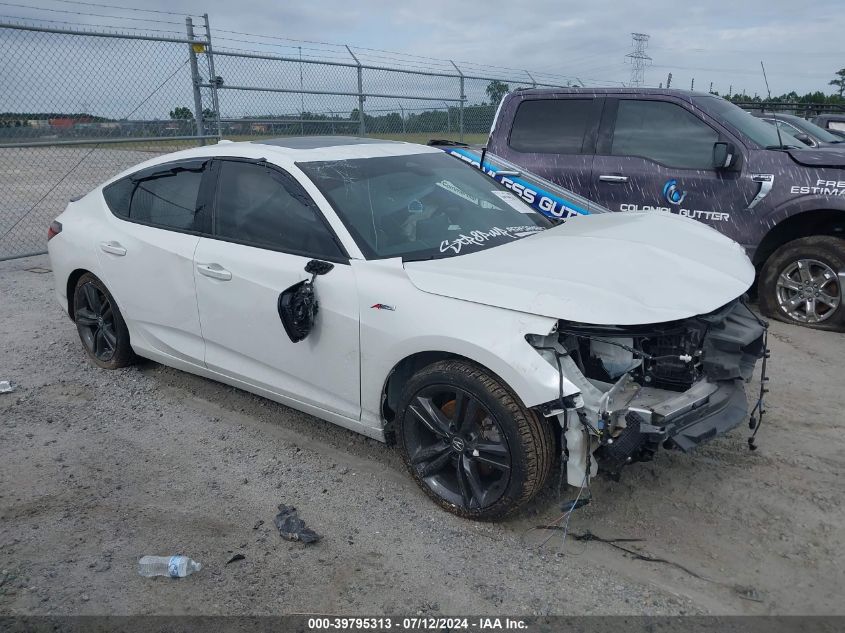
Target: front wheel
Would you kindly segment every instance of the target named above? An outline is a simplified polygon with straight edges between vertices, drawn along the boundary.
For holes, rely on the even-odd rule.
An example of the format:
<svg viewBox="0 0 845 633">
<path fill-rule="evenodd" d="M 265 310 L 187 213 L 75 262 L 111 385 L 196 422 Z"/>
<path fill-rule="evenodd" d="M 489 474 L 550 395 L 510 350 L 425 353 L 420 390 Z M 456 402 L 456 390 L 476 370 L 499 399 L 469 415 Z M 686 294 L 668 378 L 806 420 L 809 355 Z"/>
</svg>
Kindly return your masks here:
<svg viewBox="0 0 845 633">
<path fill-rule="evenodd" d="M 839 274 L 845 272 L 845 239 L 829 236 L 810 236 L 792 241 L 782 246 L 769 257 L 761 271 L 758 291 L 760 308 L 765 315 L 783 321 L 820 329 L 845 331 L 845 302 L 843 298 L 843 278 Z"/>
<path fill-rule="evenodd" d="M 554 439 L 550 424 L 525 407 L 505 385 L 476 365 L 458 360 L 437 362 L 415 374 L 404 387 L 400 400 L 397 418 L 397 441 L 410 474 L 427 495 L 448 511 L 463 517 L 484 520 L 498 519 L 517 510 L 529 502 L 544 485 L 551 469 L 554 453 Z"/>
</svg>

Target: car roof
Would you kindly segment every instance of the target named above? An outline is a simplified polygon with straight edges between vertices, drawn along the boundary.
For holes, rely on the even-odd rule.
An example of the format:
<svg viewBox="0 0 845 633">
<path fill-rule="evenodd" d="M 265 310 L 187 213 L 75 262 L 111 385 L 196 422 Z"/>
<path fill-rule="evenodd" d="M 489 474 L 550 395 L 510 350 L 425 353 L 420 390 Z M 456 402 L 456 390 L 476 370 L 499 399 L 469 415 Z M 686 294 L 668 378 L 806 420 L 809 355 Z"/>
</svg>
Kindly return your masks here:
<svg viewBox="0 0 845 633">
<path fill-rule="evenodd" d="M 287 137 L 236 142 L 222 140 L 215 144 L 192 148 L 159 156 L 134 166 L 109 180 L 104 185 L 144 169 L 178 161 L 202 158 L 226 157 L 268 161 L 288 170 L 296 163 L 413 155 L 426 153 L 443 154 L 440 149 L 419 144 L 380 139 L 334 136 L 312 136 L 308 137 Z"/>
<path fill-rule="evenodd" d="M 840 114 L 822 114 L 815 117 L 815 120 L 826 121 L 833 121 L 838 122 L 845 121 L 845 112 Z"/>
<path fill-rule="evenodd" d="M 572 94 L 598 96 L 623 95 L 638 95 L 671 96 L 690 101 L 692 97 L 718 97 L 710 93 L 695 91 L 676 89 L 651 88 L 615 87 L 567 87 L 563 88 L 520 88 L 510 94 L 521 97 L 530 96 L 548 96 Z"/>
<path fill-rule="evenodd" d="M 300 150 L 317 149 L 329 147 L 336 147 L 350 145 L 373 144 L 393 144 L 402 143 L 399 141 L 362 137 L 336 136 L 301 136 L 299 137 L 285 137 L 270 139 L 259 139 L 251 141 L 252 143 Z"/>
<path fill-rule="evenodd" d="M 771 112 L 751 112 L 754 116 L 759 118 L 776 119 L 780 119 L 786 121 L 792 120 L 793 121 L 807 121 L 799 116 L 791 114 L 785 113 L 775 113 Z"/>
</svg>

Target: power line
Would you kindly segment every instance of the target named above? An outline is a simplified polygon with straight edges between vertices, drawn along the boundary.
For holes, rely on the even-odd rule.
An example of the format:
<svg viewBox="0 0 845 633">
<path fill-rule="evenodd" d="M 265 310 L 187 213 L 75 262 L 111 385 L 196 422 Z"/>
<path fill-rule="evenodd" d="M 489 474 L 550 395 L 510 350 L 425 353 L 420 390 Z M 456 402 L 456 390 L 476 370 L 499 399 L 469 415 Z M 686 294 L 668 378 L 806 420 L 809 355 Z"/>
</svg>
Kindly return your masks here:
<svg viewBox="0 0 845 633">
<path fill-rule="evenodd" d="M 100 8 L 110 8 L 129 11 L 153 13 L 180 16 L 185 16 L 189 14 L 177 12 L 121 6 L 115 5 L 87 2 L 79 0 L 51 0 L 55 2 L 61 2 L 67 4 L 90 6 Z M 192 17 L 203 17 L 199 15 L 192 15 Z"/>
<path fill-rule="evenodd" d="M 127 16 L 121 16 L 66 10 L 35 6 L 17 3 L 4 2 L 0 2 L 0 5 L 39 11 L 46 11 L 56 13 L 70 14 L 84 16 L 137 21 L 180 25 L 180 22 L 150 18 L 138 18 Z"/>
<path fill-rule="evenodd" d="M 25 22 L 30 21 L 45 22 L 51 24 L 62 24 L 77 27 L 111 29 L 119 32 L 128 30 L 145 32 L 174 34 L 184 36 L 184 32 L 180 31 L 140 27 L 133 27 L 117 26 L 66 21 L 41 18 L 27 17 L 7 15 L 0 15 L 0 18 L 15 20 Z M 86 34 L 85 28 L 78 30 L 82 36 Z"/>
</svg>

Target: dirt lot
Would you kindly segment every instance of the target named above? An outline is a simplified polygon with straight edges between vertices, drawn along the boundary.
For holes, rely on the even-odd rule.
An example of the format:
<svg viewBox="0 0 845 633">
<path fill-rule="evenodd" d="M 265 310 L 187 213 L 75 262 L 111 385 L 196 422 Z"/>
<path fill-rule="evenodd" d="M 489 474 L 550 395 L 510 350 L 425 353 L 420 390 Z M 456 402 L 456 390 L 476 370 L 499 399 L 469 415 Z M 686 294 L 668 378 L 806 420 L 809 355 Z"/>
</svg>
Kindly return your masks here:
<svg viewBox="0 0 845 633">
<path fill-rule="evenodd" d="M 0 613 L 30 614 L 159 613 L 439 613 L 508 614 L 665 613 L 843 613 L 845 586 L 845 503 L 843 491 L 845 400 L 843 381 L 844 336 L 774 324 L 770 341 L 774 352 L 768 422 L 759 435 L 760 450 L 748 452 L 744 427 L 688 456 L 662 453 L 654 464 L 630 467 L 619 483 L 599 479 L 593 486 L 594 503 L 573 515 L 572 532 L 643 540 L 620 545 L 669 562 L 646 562 L 600 542 L 568 540 L 563 551 L 559 532 L 543 549 L 535 544 L 549 534 L 526 531 L 559 515 L 554 485 L 521 516 L 499 524 L 474 524 L 439 511 L 409 480 L 394 449 L 252 395 L 149 362 L 114 373 L 96 369 L 87 362 L 73 326 L 52 299 L 52 275 L 26 269 L 49 266 L 46 256 L 0 263 L 0 377 L 18 384 L 16 392 L 0 395 Z M 178 581 L 139 578 L 135 564 L 141 555 L 184 552 L 205 564 L 198 574 Z M 313 547 L 281 540 L 271 522 L 280 502 L 296 505 L 304 519 L 325 538 Z M 247 558 L 226 566 L 225 561 L 237 551 Z"/>
</svg>

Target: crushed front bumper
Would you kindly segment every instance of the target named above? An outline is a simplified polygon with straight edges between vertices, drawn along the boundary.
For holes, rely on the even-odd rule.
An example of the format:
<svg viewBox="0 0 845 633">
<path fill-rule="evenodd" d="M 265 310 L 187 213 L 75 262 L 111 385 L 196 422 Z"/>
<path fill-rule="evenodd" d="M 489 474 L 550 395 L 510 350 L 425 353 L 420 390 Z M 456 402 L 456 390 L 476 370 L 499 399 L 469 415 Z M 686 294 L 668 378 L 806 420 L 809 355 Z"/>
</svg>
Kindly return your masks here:
<svg viewBox="0 0 845 633">
<path fill-rule="evenodd" d="M 687 391 L 651 405 L 642 402 L 649 394 L 641 394 L 639 401 L 631 402 L 627 409 L 626 419 L 631 412 L 640 419 L 640 432 L 650 443 L 663 444 L 668 440 L 671 446 L 687 452 L 699 445 L 738 426 L 748 415 L 747 399 L 743 380 L 734 380 L 712 382 L 702 380 Z"/>
<path fill-rule="evenodd" d="M 567 440 L 577 440 L 579 448 L 588 447 L 599 469 L 616 476 L 627 463 L 650 460 L 661 446 L 688 452 L 700 445 L 739 426 L 750 415 L 744 384 L 750 380 L 757 361 L 765 355 L 765 324 L 737 300 L 712 313 L 677 323 L 635 328 L 591 328 L 562 323 L 560 343 L 568 351 L 560 360 L 565 376 L 580 388 L 581 405 L 576 409 L 578 416 L 560 416 Z M 574 473 L 567 473 L 569 484 L 583 478 L 589 457 L 582 453 L 571 465 Z M 605 377 L 614 366 L 630 366 L 621 377 L 609 382 Z M 596 467 L 589 467 L 588 474 L 595 475 Z M 612 355 L 607 349 L 618 348 Z"/>
</svg>

